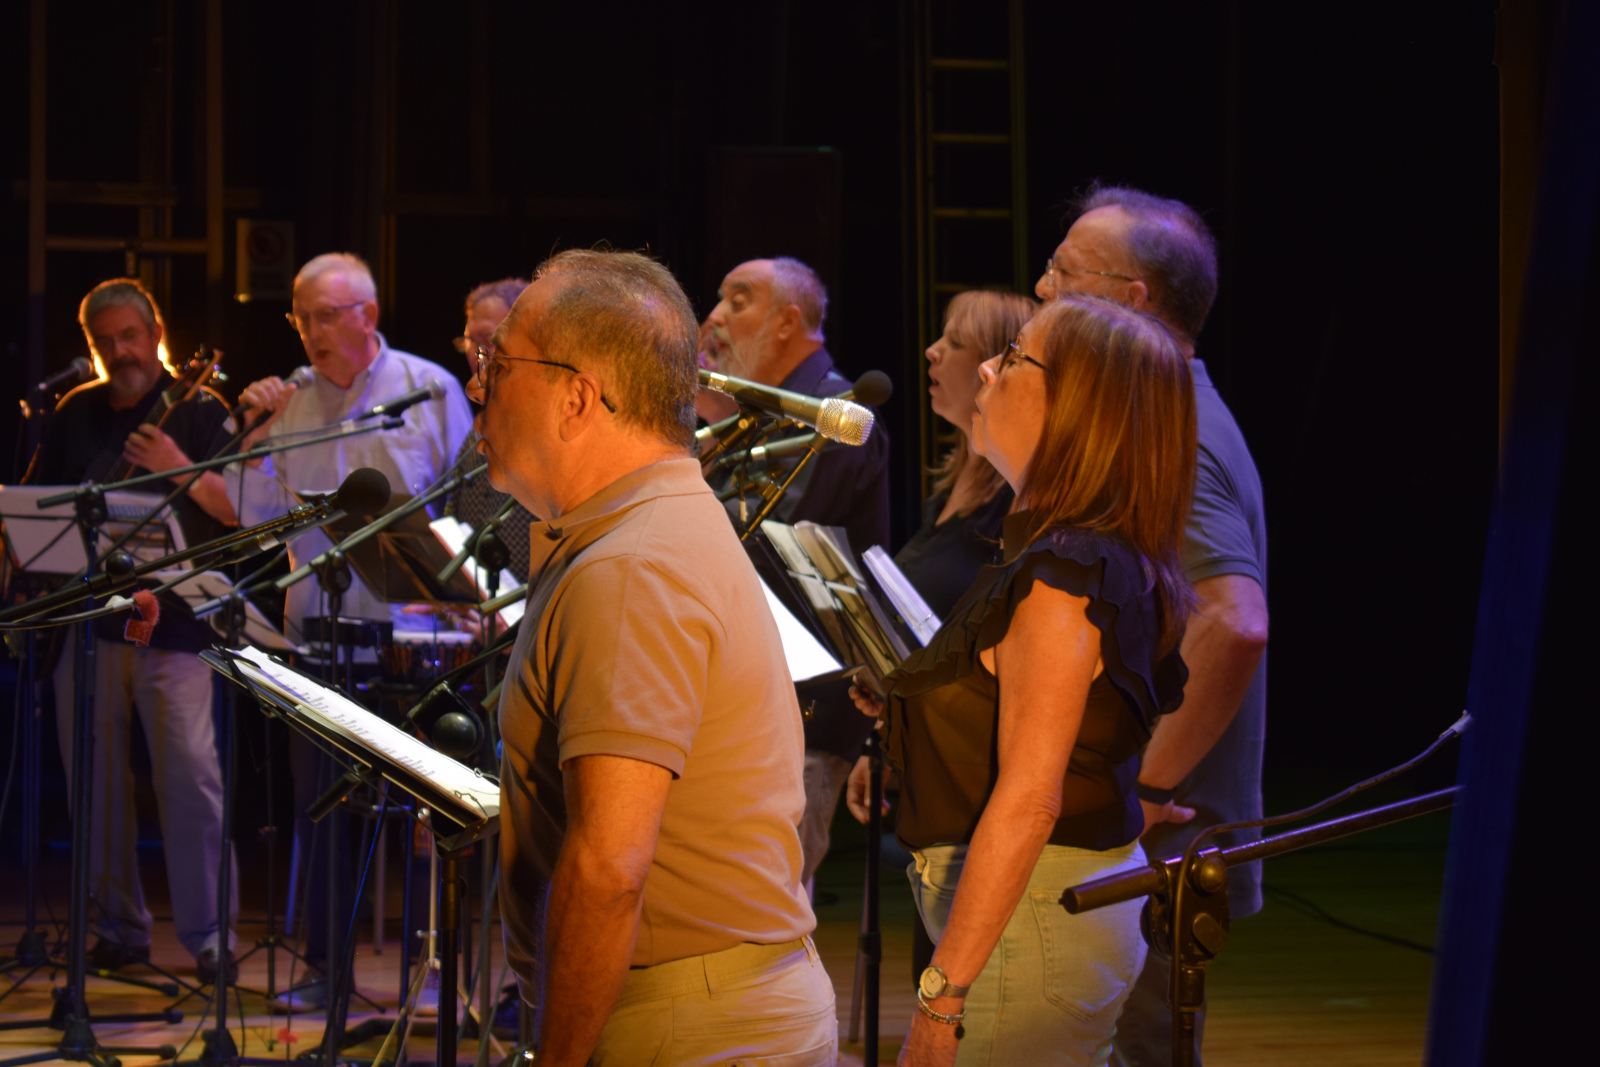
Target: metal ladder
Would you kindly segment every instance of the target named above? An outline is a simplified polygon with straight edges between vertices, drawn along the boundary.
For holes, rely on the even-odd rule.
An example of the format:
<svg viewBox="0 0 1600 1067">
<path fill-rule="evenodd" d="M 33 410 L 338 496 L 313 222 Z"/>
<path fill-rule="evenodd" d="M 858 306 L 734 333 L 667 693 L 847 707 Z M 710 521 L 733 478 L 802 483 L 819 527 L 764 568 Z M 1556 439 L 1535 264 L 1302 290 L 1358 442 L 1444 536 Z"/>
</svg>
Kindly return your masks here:
<svg viewBox="0 0 1600 1067">
<path fill-rule="evenodd" d="M 1030 292 L 1031 273 L 1027 262 L 1027 199 L 1023 0 L 1009 0 L 1006 5 L 980 0 L 909 0 L 904 11 L 909 71 L 907 161 L 911 271 L 915 280 L 915 351 L 910 353 L 904 381 L 916 383 L 919 478 L 911 480 L 921 492 L 914 504 L 926 498 L 931 480 L 929 473 L 954 441 L 954 429 L 933 413 L 928 400 L 925 350 L 941 333 L 945 307 L 954 294 L 974 287 Z"/>
</svg>

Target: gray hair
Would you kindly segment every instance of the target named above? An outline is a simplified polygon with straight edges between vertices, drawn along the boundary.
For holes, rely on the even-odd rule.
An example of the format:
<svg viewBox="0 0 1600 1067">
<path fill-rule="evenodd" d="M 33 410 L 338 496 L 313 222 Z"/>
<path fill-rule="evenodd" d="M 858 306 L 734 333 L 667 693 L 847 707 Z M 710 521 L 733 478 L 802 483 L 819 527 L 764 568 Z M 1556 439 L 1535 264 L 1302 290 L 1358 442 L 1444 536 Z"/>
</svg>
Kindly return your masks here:
<svg viewBox="0 0 1600 1067">
<path fill-rule="evenodd" d="M 530 283 L 525 279 L 512 277 L 481 284 L 470 291 L 465 300 L 465 310 L 469 314 L 478 303 L 491 298 L 501 300 L 508 309 L 512 307 L 522 292 Z"/>
<path fill-rule="evenodd" d="M 99 283 L 84 297 L 80 304 L 78 320 L 87 337 L 89 333 L 90 323 L 98 314 L 112 307 L 125 306 L 133 307 L 147 326 L 152 329 L 159 323 L 165 328 L 153 297 L 136 278 L 116 278 Z"/>
<path fill-rule="evenodd" d="M 559 287 L 536 322 L 517 324 L 547 359 L 592 367 L 596 358 L 603 362 L 611 379 L 607 388 L 619 415 L 690 451 L 696 426 L 694 404 L 698 383 L 697 345 L 698 325 L 687 297 L 670 271 L 656 261 L 638 253 L 594 250 L 568 250 L 546 260 L 536 272 L 537 279 L 553 278 Z"/>
<path fill-rule="evenodd" d="M 815 271 L 804 263 L 791 257 L 778 257 L 773 260 L 771 291 L 774 306 L 779 308 L 793 304 L 800 310 L 802 323 L 809 334 L 816 339 L 823 340 L 823 326 L 826 315 L 828 299 L 826 289 Z"/>
<path fill-rule="evenodd" d="M 1128 212 L 1134 219 L 1127 238 L 1127 251 L 1134 267 L 1150 288 L 1151 311 L 1192 341 L 1202 330 L 1218 289 L 1217 242 L 1199 213 L 1181 201 L 1160 197 L 1129 187 L 1092 184 L 1072 201 L 1075 218 L 1098 208 L 1116 206 Z"/>
<path fill-rule="evenodd" d="M 298 289 L 301 284 L 312 280 L 324 274 L 335 273 L 344 275 L 353 294 L 363 300 L 376 302 L 377 292 L 371 271 L 367 263 L 358 255 L 346 252 L 336 252 L 319 255 L 306 262 L 300 269 L 294 280 L 294 288 Z"/>
</svg>

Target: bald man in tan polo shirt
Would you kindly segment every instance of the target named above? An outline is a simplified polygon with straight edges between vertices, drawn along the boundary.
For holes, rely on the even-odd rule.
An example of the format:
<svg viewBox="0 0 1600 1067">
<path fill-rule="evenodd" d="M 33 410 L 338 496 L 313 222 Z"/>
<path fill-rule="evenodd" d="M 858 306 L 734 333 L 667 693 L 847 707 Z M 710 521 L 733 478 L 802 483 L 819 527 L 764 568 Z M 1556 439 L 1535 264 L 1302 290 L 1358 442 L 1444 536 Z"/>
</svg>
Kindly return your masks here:
<svg viewBox="0 0 1600 1067">
<path fill-rule="evenodd" d="M 803 743 L 800 715 L 777 633 L 758 580 L 692 455 L 696 322 L 681 289 L 664 267 L 636 254 L 572 251 L 548 260 L 495 335 L 495 353 L 473 384 L 490 481 L 546 521 L 532 524 L 529 603 L 502 691 L 501 903 L 509 959 L 528 1002 L 536 1006 L 540 1065 L 711 1064 L 776 1057 L 797 1067 L 833 1065 L 838 1043 L 832 988 L 809 937 L 816 922 L 800 883 Z"/>
</svg>

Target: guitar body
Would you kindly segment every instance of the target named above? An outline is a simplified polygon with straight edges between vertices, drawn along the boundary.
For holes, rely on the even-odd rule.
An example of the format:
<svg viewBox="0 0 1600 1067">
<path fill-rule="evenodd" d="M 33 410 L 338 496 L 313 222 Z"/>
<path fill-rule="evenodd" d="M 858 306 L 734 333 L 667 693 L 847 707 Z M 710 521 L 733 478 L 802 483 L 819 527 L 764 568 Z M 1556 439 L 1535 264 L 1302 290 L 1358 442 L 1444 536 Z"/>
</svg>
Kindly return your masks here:
<svg viewBox="0 0 1600 1067">
<path fill-rule="evenodd" d="M 161 427 L 177 405 L 196 396 L 219 372 L 223 353 L 203 345 L 175 377 L 175 381 L 160 395 L 141 423 Z M 102 481 L 109 483 L 121 481 L 131 476 L 134 464 L 119 458 Z"/>
</svg>

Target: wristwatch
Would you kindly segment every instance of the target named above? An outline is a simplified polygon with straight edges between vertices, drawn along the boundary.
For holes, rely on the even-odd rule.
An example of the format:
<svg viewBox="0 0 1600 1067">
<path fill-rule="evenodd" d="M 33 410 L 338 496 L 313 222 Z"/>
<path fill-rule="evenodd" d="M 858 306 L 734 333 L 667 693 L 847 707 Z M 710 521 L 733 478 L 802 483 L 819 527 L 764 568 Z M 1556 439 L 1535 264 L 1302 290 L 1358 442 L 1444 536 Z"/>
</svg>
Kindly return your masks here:
<svg viewBox="0 0 1600 1067">
<path fill-rule="evenodd" d="M 960 998 L 965 997 L 970 987 L 951 984 L 942 968 L 935 966 L 929 966 L 922 971 L 918 982 L 919 990 L 923 997 L 930 1000 L 942 997 L 951 997 Z"/>
</svg>

